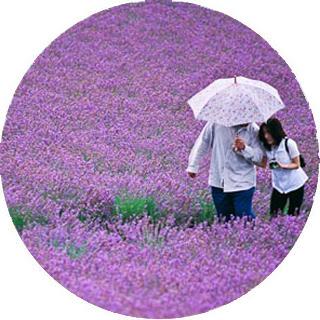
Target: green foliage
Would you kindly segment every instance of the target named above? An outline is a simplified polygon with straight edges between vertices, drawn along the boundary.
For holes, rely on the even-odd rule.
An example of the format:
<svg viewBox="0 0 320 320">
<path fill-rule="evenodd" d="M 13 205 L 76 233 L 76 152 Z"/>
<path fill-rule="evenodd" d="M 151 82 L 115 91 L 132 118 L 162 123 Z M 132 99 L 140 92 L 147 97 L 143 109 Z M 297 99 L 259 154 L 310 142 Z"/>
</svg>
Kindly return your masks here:
<svg viewBox="0 0 320 320">
<path fill-rule="evenodd" d="M 212 224 L 214 222 L 216 215 L 216 211 L 213 202 L 210 196 L 208 200 L 208 197 L 207 190 L 202 190 L 199 194 L 193 197 L 192 204 L 192 209 L 183 220 L 188 220 L 188 224 L 187 222 L 188 227 L 192 227 L 196 224 L 207 222 L 208 224 Z"/>
<path fill-rule="evenodd" d="M 67 187 L 60 190 L 54 190 L 54 188 L 50 189 L 49 185 L 46 190 L 42 191 L 41 194 L 44 199 L 48 199 L 54 202 L 59 203 L 65 201 L 76 201 L 80 198 L 79 197 L 81 191 L 78 187 L 74 186 L 67 186 Z"/>
<path fill-rule="evenodd" d="M 83 210 L 82 210 L 78 213 L 77 217 L 79 220 L 79 221 L 83 223 L 87 221 L 87 217 L 83 212 Z"/>
<path fill-rule="evenodd" d="M 133 219 L 142 217 L 145 213 L 151 218 L 152 222 L 156 222 L 165 214 L 159 211 L 153 198 L 151 197 L 145 197 L 137 198 L 139 197 L 128 196 L 124 197 L 116 196 L 114 202 L 113 216 L 114 215 L 120 216 L 123 222 L 131 221 Z"/>
<path fill-rule="evenodd" d="M 19 232 L 21 232 L 24 228 L 26 224 L 25 218 L 21 213 L 19 209 L 15 207 L 11 208 L 9 208 L 9 213 L 14 224 L 14 225 L 18 231 Z"/>
<path fill-rule="evenodd" d="M 90 161 L 91 159 L 90 155 L 84 152 L 82 152 L 83 160 L 86 162 Z"/>
<path fill-rule="evenodd" d="M 83 223 L 85 223 L 91 221 L 102 221 L 106 219 L 106 214 L 101 209 L 97 208 L 93 210 L 89 208 L 81 208 L 78 213 L 77 216 L 78 220 Z M 111 217 L 112 212 L 108 215 Z"/>
<path fill-rule="evenodd" d="M 18 232 L 22 232 L 26 227 L 32 224 L 39 224 L 44 225 L 48 224 L 48 218 L 41 214 L 33 214 L 30 210 L 24 209 L 23 208 L 19 206 L 15 206 L 17 207 L 13 207 L 9 208 L 9 213 L 14 224 Z"/>
<path fill-rule="evenodd" d="M 197 218 L 197 221 L 195 222 L 201 223 L 206 221 L 210 224 L 213 223 L 214 219 L 216 214 L 214 206 L 212 201 L 210 202 L 205 201 L 204 199 L 200 198 L 199 200 L 201 208 L 201 209 Z"/>
<path fill-rule="evenodd" d="M 58 248 L 60 245 L 59 241 L 55 239 L 52 241 L 52 244 L 54 248 Z"/>
<path fill-rule="evenodd" d="M 72 259 L 77 259 L 79 258 L 86 253 L 86 249 L 87 250 L 85 245 L 79 246 L 77 246 L 72 243 L 68 245 L 67 244 L 66 249 L 67 255 Z"/>
<path fill-rule="evenodd" d="M 155 248 L 159 248 L 163 247 L 165 239 L 163 238 L 165 237 L 161 237 L 153 232 L 144 231 L 143 234 L 142 247 L 145 246 L 149 246 Z"/>
<path fill-rule="evenodd" d="M 287 202 L 284 208 L 283 212 L 286 216 L 288 214 L 289 206 L 289 202 Z"/>
<path fill-rule="evenodd" d="M 185 216 L 177 216 L 176 221 L 176 225 L 187 224 L 188 227 L 192 227 L 197 224 L 205 222 L 209 224 L 213 224 L 216 217 L 216 210 L 212 200 L 207 200 L 205 192 L 193 198 L 192 208 L 191 212 L 187 212 Z"/>
<path fill-rule="evenodd" d="M 289 201 L 287 201 L 284 208 L 282 209 L 284 210 L 280 210 L 280 208 L 277 213 L 279 215 L 288 215 L 289 207 Z M 268 212 L 268 217 L 270 218 L 274 216 L 274 214 L 271 214 L 270 209 Z"/>
<path fill-rule="evenodd" d="M 57 250 L 64 250 L 68 256 L 72 259 L 77 259 L 83 256 L 87 251 L 87 247 L 85 242 L 81 245 L 77 245 L 72 242 L 70 243 L 68 243 L 64 241 L 60 241 L 57 239 L 52 239 L 48 242 Z"/>
</svg>

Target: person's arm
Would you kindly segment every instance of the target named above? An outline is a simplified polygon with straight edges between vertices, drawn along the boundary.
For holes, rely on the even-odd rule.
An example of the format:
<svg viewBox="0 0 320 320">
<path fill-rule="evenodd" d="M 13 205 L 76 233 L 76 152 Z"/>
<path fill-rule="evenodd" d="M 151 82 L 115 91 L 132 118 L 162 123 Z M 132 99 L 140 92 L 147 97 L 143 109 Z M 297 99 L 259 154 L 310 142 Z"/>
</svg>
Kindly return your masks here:
<svg viewBox="0 0 320 320">
<path fill-rule="evenodd" d="M 300 156 L 299 158 L 300 153 L 298 149 L 297 145 L 295 141 L 291 139 L 288 139 L 288 149 L 291 160 L 291 163 L 280 163 L 278 162 L 280 168 L 292 170 L 292 169 L 296 169 L 300 167 Z"/>
<path fill-rule="evenodd" d="M 292 158 L 292 162 L 287 164 L 283 163 L 280 163 L 278 162 L 280 168 L 287 169 L 296 169 L 300 167 L 300 157 L 298 156 L 294 158 Z"/>
<path fill-rule="evenodd" d="M 239 138 L 236 139 L 235 145 L 237 148 L 236 153 L 242 156 L 248 161 L 250 161 L 255 164 L 259 166 L 262 166 L 264 161 L 266 166 L 266 160 L 263 160 L 265 156 L 265 154 L 262 146 L 258 136 L 259 127 L 254 125 L 252 135 L 251 143 L 249 146 L 243 139 Z"/>
<path fill-rule="evenodd" d="M 267 167 L 267 162 L 268 164 L 267 158 L 268 157 L 264 155 L 261 162 L 260 163 L 256 163 L 256 165 L 264 169 Z"/>
<path fill-rule="evenodd" d="M 212 148 L 213 142 L 213 128 L 214 124 L 209 122 L 207 122 L 207 123 L 202 130 L 191 150 L 188 161 L 188 166 L 186 170 L 191 177 L 195 177 L 199 170 L 200 163 L 205 154 L 207 154 L 210 149 Z"/>
</svg>

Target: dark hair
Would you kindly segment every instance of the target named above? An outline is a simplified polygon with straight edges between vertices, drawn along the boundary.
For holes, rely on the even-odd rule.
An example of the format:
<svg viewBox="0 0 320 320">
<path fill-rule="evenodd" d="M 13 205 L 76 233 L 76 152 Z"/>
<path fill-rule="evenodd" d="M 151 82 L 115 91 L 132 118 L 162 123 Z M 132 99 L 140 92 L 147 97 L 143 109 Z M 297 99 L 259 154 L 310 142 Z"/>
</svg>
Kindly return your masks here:
<svg viewBox="0 0 320 320">
<path fill-rule="evenodd" d="M 276 118 L 269 118 L 265 124 L 265 122 L 261 124 L 259 132 L 259 138 L 262 143 L 267 150 L 271 150 L 271 145 L 268 144 L 264 136 L 264 129 L 266 129 L 270 134 L 275 141 L 276 145 L 279 145 L 282 139 L 286 137 L 286 134 L 284 130 L 280 121 Z"/>
</svg>

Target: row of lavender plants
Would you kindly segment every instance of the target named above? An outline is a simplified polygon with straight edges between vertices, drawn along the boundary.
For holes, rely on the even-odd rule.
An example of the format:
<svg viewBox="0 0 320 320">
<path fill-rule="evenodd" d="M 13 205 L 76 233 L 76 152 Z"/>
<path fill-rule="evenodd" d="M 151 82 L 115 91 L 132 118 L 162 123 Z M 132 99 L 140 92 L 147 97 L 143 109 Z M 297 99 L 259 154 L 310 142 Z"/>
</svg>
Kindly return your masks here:
<svg viewBox="0 0 320 320">
<path fill-rule="evenodd" d="M 247 292 L 267 277 L 285 257 L 294 244 L 308 217 L 304 212 L 298 216 L 280 216 L 271 220 L 258 218 L 254 221 L 236 219 L 224 224 L 214 224 L 201 223 L 191 228 L 184 228 L 176 225 L 172 219 L 166 219 L 155 223 L 146 215 L 129 223 L 88 221 L 84 222 L 76 218 L 74 212 L 69 212 L 63 216 L 57 217 L 50 226 L 38 224 L 24 230 L 22 234 L 22 239 L 34 257 L 49 274 L 71 291 L 80 297 L 96 305 L 111 311 L 133 316 L 152 318 L 166 318 L 186 316 L 206 311 L 230 302 Z"/>
</svg>

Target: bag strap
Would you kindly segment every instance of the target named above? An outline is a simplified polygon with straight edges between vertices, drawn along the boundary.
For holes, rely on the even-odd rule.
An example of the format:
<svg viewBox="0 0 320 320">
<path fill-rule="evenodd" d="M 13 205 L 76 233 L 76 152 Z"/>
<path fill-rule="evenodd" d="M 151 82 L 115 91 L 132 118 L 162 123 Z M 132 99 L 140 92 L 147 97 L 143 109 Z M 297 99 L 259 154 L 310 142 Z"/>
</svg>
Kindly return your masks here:
<svg viewBox="0 0 320 320">
<path fill-rule="evenodd" d="M 290 138 L 286 137 L 285 138 L 285 148 L 290 157 L 291 159 L 291 157 L 288 146 L 288 139 Z"/>
<path fill-rule="evenodd" d="M 285 146 L 287 153 L 289 153 L 288 144 L 288 139 L 289 138 L 285 137 Z"/>
</svg>

